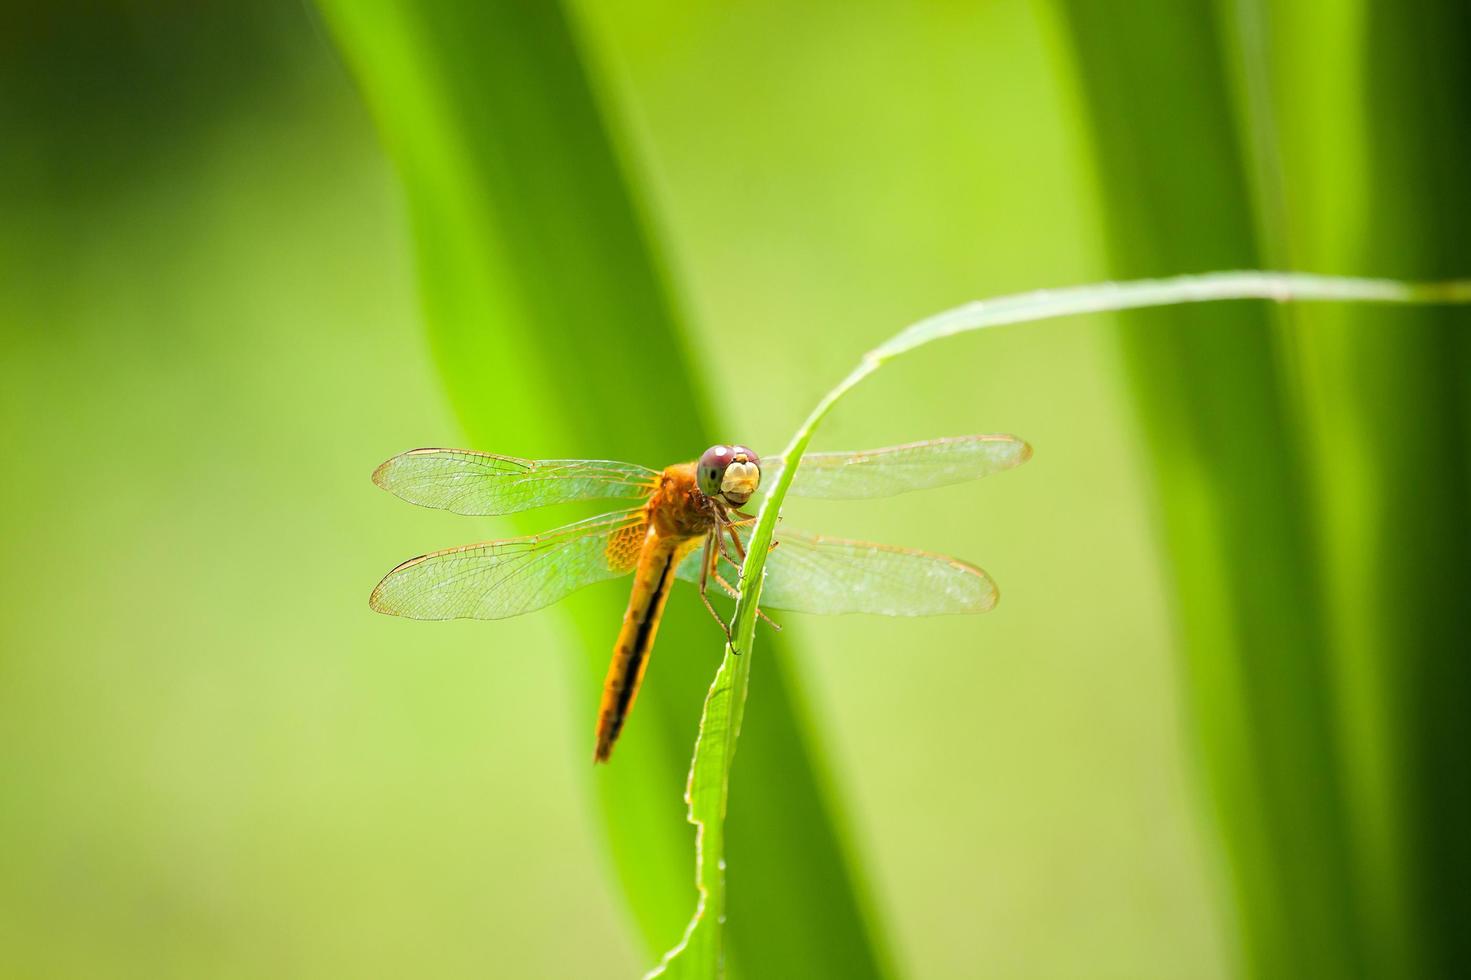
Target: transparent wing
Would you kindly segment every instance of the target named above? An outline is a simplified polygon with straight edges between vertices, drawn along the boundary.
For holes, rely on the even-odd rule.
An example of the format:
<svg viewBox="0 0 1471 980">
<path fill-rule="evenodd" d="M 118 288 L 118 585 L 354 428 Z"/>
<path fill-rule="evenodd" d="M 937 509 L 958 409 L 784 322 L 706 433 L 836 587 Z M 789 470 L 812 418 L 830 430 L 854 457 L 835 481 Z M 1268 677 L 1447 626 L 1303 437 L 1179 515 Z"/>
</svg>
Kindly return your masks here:
<svg viewBox="0 0 1471 980">
<path fill-rule="evenodd" d="M 426 620 L 507 618 L 542 608 L 589 584 L 625 575 L 634 569 L 647 527 L 641 507 L 572 524 L 542 534 L 463 546 L 413 558 L 390 571 L 372 592 L 369 606 L 380 613 Z"/>
<path fill-rule="evenodd" d="M 866 613 L 893 616 L 920 616 L 986 612 L 995 606 L 999 592 L 990 577 L 978 567 L 945 555 L 863 541 L 820 536 L 779 528 L 774 549 L 768 554 L 761 607 L 817 614 Z M 698 583 L 702 551 L 697 551 L 676 570 L 679 577 Z M 735 571 L 722 559 L 721 571 L 733 583 Z M 748 525 L 738 529 L 744 543 L 749 533 Z"/>
<path fill-rule="evenodd" d="M 967 481 L 1020 465 L 1032 456 L 1030 445 L 1011 435 L 970 435 L 937 439 L 865 451 L 809 453 L 802 457 L 789 492 L 799 497 L 833 499 L 874 498 Z M 774 484 L 781 467 L 779 455 L 774 455 L 768 464 L 763 456 L 761 484 L 764 489 Z"/>
<path fill-rule="evenodd" d="M 654 470 L 624 462 L 596 460 L 558 460 L 536 461 L 466 450 L 428 448 L 412 450 L 387 460 L 372 474 L 375 484 L 412 503 L 468 515 L 502 515 L 562 502 L 608 498 L 637 498 L 649 496 L 658 475 Z"/>
</svg>

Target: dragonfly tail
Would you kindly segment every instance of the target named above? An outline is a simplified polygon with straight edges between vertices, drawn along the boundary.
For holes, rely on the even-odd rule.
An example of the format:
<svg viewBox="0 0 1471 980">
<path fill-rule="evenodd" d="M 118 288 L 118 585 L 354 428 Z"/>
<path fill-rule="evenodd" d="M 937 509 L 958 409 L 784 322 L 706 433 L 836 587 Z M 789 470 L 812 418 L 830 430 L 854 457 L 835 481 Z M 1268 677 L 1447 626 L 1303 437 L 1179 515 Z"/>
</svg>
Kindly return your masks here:
<svg viewBox="0 0 1471 980">
<path fill-rule="evenodd" d="M 692 544 L 650 534 L 640 558 L 632 594 L 605 682 L 598 718 L 594 762 L 607 762 L 638 693 L 679 562 L 688 553 Z"/>
</svg>

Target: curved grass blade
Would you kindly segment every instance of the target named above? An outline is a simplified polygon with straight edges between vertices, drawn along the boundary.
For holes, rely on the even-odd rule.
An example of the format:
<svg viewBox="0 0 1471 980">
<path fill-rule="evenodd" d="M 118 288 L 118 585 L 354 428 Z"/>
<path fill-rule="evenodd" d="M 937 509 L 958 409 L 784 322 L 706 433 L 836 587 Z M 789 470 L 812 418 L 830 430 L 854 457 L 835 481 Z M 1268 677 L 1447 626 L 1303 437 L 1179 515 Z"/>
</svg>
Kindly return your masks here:
<svg viewBox="0 0 1471 980">
<path fill-rule="evenodd" d="M 729 795 L 729 776 L 744 713 L 765 565 L 781 508 L 817 426 L 841 398 L 889 360 L 939 339 L 988 328 L 1080 314 L 1225 300 L 1317 301 L 1416 304 L 1471 302 L 1471 280 L 1425 283 L 1270 272 L 1239 271 L 1045 290 L 968 304 L 917 322 L 864 356 L 855 369 L 824 397 L 803 422 L 780 457 L 780 471 L 759 512 L 742 569 L 732 631 L 734 641 L 726 645 L 723 659 L 708 692 L 687 784 L 688 819 L 696 828 L 696 908 L 681 942 L 668 953 L 649 977 L 706 978 L 722 976 L 726 904 L 724 821 Z"/>
</svg>

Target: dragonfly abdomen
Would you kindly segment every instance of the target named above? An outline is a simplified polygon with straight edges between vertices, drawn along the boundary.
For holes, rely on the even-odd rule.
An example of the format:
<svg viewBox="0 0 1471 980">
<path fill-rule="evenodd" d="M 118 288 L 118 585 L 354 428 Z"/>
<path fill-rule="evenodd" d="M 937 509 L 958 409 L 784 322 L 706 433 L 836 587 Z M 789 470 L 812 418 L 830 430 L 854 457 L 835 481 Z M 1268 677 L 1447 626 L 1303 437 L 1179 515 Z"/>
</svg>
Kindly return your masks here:
<svg viewBox="0 0 1471 980">
<path fill-rule="evenodd" d="M 641 552 L 629 605 L 624 618 L 605 683 L 598 719 L 595 761 L 606 762 L 637 696 L 678 565 L 701 539 L 664 535 L 651 528 Z"/>
</svg>

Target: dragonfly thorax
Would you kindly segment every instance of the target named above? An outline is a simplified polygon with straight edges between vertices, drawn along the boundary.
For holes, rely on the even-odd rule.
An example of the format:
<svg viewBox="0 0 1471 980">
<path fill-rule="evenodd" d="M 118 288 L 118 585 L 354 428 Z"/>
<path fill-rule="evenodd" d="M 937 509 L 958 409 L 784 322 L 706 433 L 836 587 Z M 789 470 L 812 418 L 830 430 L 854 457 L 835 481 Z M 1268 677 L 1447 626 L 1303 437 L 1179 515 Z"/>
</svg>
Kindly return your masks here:
<svg viewBox="0 0 1471 980">
<path fill-rule="evenodd" d="M 695 463 L 672 465 L 663 471 L 647 506 L 651 525 L 661 535 L 679 538 L 702 536 L 714 527 L 717 521 L 717 515 L 710 499 L 697 484 Z"/>
</svg>

